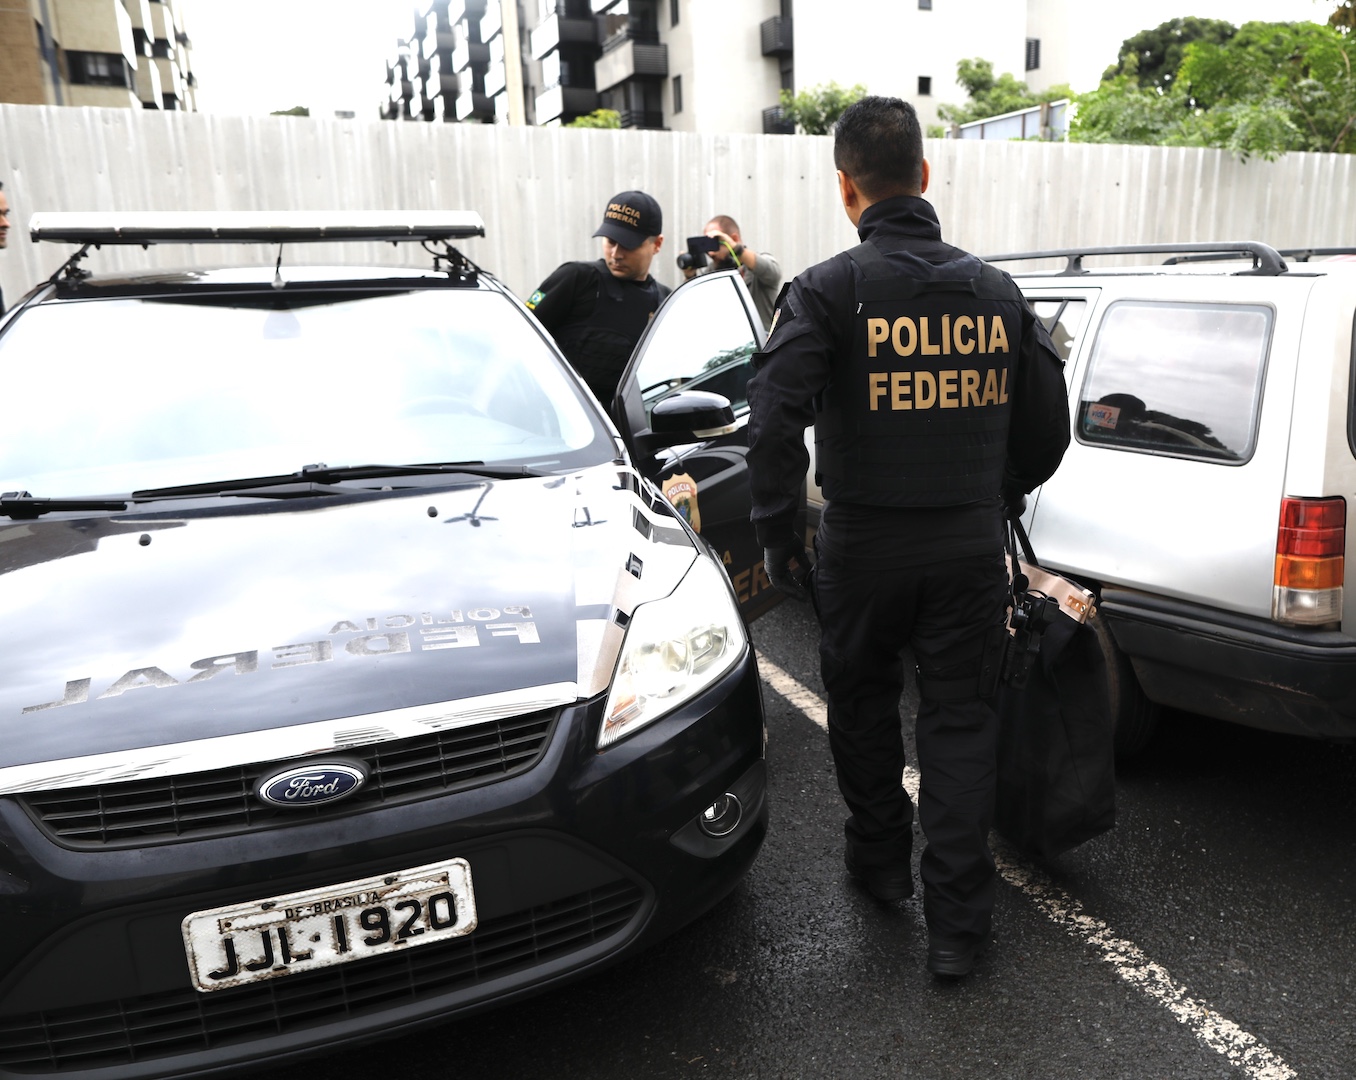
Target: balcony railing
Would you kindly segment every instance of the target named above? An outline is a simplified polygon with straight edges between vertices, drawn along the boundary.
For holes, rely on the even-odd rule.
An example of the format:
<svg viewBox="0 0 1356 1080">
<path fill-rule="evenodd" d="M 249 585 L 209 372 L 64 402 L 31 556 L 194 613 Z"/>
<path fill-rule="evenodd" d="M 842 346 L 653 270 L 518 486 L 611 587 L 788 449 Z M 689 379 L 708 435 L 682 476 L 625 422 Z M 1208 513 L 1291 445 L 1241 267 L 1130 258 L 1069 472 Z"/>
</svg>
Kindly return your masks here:
<svg viewBox="0 0 1356 1080">
<path fill-rule="evenodd" d="M 777 16 L 767 19 L 760 26 L 762 56 L 790 56 L 793 52 L 793 18 Z"/>
<path fill-rule="evenodd" d="M 452 69 L 450 59 L 445 59 L 440 56 L 434 56 L 429 63 L 429 70 L 426 80 L 432 94 L 455 94 L 459 88 L 459 84 L 456 74 Z"/>
<path fill-rule="evenodd" d="M 448 20 L 454 26 L 466 18 L 478 20 L 484 15 L 488 0 L 450 0 L 448 7 Z"/>
<path fill-rule="evenodd" d="M 494 116 L 494 107 L 492 99 L 487 94 L 464 88 L 455 99 L 455 110 L 458 121 L 464 121 L 473 119 L 486 120 L 492 120 Z"/>
<path fill-rule="evenodd" d="M 496 2 L 488 6 L 480 21 L 480 37 L 482 41 L 489 41 L 502 31 L 502 17 L 500 5 Z"/>
<path fill-rule="evenodd" d="M 781 134 L 790 135 L 795 133 L 795 123 L 785 118 L 784 111 L 780 105 L 762 109 L 762 130 L 764 134 Z"/>
<path fill-rule="evenodd" d="M 621 128 L 658 129 L 663 129 L 663 116 L 662 111 L 645 111 L 627 110 L 620 113 Z"/>
<path fill-rule="evenodd" d="M 533 59 L 540 59 L 562 44 L 587 44 L 596 45 L 598 41 L 598 23 L 593 17 L 568 17 L 554 13 L 532 30 L 530 36 L 530 48 Z"/>
<path fill-rule="evenodd" d="M 660 42 L 658 31 L 640 29 L 626 22 L 621 22 L 619 26 L 605 27 L 603 32 L 602 51 L 606 53 L 622 46 L 628 42 L 634 42 L 649 46 L 659 46 Z"/>
<path fill-rule="evenodd" d="M 554 119 L 568 120 L 580 115 L 586 115 L 598 108 L 598 94 L 594 88 L 557 85 L 544 91 L 535 98 L 536 122 L 542 124 Z"/>
<path fill-rule="evenodd" d="M 432 19 L 430 16 L 430 29 L 422 40 L 421 50 L 423 56 L 430 58 L 439 53 L 450 53 L 456 44 L 456 34 L 450 29 L 432 30 Z"/>
<path fill-rule="evenodd" d="M 460 71 L 468 67 L 474 66 L 479 67 L 482 72 L 489 62 L 489 48 L 487 44 L 469 42 L 463 38 L 459 40 L 451 55 L 453 71 Z"/>
<path fill-rule="evenodd" d="M 668 75 L 667 45 L 641 43 L 633 40 L 626 40 L 622 46 L 604 54 L 595 65 L 596 85 L 601 91 L 615 86 L 633 77 L 664 77 Z"/>
</svg>

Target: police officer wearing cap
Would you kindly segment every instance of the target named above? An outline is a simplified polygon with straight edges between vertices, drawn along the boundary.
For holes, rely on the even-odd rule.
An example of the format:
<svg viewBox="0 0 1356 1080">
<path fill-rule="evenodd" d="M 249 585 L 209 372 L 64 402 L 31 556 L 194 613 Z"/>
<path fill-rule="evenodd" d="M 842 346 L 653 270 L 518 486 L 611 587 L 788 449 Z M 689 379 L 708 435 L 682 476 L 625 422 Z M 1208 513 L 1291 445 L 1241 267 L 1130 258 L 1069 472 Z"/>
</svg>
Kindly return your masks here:
<svg viewBox="0 0 1356 1080">
<path fill-rule="evenodd" d="M 628 359 L 657 308 L 671 290 L 654 279 L 649 273 L 651 262 L 662 246 L 662 214 L 657 201 L 642 191 L 624 191 L 610 199 L 595 237 L 603 237 L 603 257 L 593 262 L 567 262 L 556 269 L 528 299 L 527 305 L 556 341 L 563 353 L 603 405 L 610 405 Z"/>
<path fill-rule="evenodd" d="M 772 584 L 816 607 L 832 755 L 847 810 L 845 863 L 853 880 L 883 902 L 912 896 L 913 804 L 900 783 L 905 760 L 899 706 L 904 680 L 901 651 L 911 648 L 920 697 L 915 733 L 921 781 L 919 816 L 926 843 L 921 859 L 929 970 L 941 978 L 967 975 L 988 936 L 995 893 L 995 867 L 987 840 L 993 814 L 998 720 L 991 703 L 1005 631 L 1008 585 L 1003 541 L 1004 511 L 1053 474 L 1069 441 L 1070 426 L 1061 359 L 1009 275 L 942 241 L 938 217 L 923 196 L 930 178 L 919 123 L 912 106 L 898 99 L 872 96 L 851 105 L 836 125 L 834 150 L 841 201 L 863 243 L 805 271 L 782 291 L 770 336 L 748 387 L 752 513 Z M 808 458 L 802 435 L 814 423 L 817 475 L 825 497 L 813 572 L 794 521 Z"/>
</svg>

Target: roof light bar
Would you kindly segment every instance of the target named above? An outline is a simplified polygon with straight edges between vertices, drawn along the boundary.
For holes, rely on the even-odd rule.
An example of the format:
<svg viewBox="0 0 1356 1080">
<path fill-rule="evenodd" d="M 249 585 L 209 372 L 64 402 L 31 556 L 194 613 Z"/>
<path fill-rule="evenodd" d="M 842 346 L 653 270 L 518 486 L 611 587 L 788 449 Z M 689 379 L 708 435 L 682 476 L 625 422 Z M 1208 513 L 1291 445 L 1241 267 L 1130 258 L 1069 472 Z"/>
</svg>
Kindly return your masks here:
<svg viewBox="0 0 1356 1080">
<path fill-rule="evenodd" d="M 424 212 L 360 211 L 153 211 L 145 212 L 45 212 L 32 215 L 29 234 L 33 242 L 46 241 L 99 245 L 142 245 L 172 243 L 272 243 L 360 241 L 436 241 L 457 240 L 486 235 L 483 220 L 475 211 Z"/>
</svg>

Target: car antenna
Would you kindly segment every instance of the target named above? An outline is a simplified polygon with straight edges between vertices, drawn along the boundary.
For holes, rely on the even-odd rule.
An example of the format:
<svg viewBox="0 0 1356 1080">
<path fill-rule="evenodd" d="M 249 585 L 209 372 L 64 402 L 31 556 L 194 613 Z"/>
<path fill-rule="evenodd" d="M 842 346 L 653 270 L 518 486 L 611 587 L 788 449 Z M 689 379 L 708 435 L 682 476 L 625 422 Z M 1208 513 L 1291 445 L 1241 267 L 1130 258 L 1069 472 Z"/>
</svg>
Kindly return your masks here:
<svg viewBox="0 0 1356 1080">
<path fill-rule="evenodd" d="M 275 264 L 275 276 L 272 283 L 273 289 L 281 289 L 286 287 L 280 271 L 282 259 L 284 244 L 280 242 L 278 252 L 277 260 Z"/>
</svg>

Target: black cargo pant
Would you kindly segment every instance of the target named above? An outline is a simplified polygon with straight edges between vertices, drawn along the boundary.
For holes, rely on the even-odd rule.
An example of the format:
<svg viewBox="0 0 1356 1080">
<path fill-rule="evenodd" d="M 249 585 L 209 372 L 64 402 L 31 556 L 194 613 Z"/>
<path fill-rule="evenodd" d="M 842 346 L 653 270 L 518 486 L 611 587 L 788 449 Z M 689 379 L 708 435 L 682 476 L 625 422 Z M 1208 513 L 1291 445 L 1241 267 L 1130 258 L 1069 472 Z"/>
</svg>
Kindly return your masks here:
<svg viewBox="0 0 1356 1080">
<path fill-rule="evenodd" d="M 990 629 L 1004 622 L 1009 585 L 1003 552 L 896 569 L 864 569 L 822 553 L 813 576 L 813 594 L 821 628 L 821 670 L 828 697 L 829 736 L 840 790 L 850 811 L 844 830 L 858 864 L 888 865 L 910 860 L 913 806 L 901 783 L 905 760 L 899 708 L 904 676 L 901 652 L 906 645 L 912 648 L 922 691 L 937 679 L 950 691 L 937 701 L 922 693 L 915 729 L 921 783 L 919 817 L 927 843 L 921 862 L 925 916 L 930 933 L 960 943 L 975 941 L 988 933 L 995 892 L 995 869 L 988 843 L 995 797 L 998 719 L 990 700 L 978 697 L 978 675 Z M 964 693 L 965 680 L 975 678 L 976 693 Z"/>
</svg>

